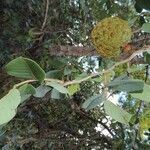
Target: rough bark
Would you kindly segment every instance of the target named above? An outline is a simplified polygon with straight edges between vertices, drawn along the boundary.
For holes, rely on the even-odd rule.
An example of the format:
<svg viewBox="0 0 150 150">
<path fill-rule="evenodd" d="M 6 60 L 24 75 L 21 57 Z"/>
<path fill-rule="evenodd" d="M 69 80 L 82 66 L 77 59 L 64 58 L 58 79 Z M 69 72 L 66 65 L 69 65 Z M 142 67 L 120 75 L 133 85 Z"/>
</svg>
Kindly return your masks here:
<svg viewBox="0 0 150 150">
<path fill-rule="evenodd" d="M 49 48 L 49 55 L 54 56 L 78 56 L 76 57 L 83 56 L 94 56 L 98 55 L 96 51 L 93 47 L 88 47 L 72 46 L 53 46 Z"/>
<path fill-rule="evenodd" d="M 51 46 L 48 51 L 48 54 L 52 56 L 78 56 L 76 57 L 83 56 L 99 56 L 99 55 L 96 51 L 94 47 L 90 46 L 83 47 L 79 46 L 69 46 L 58 45 L 54 46 Z M 138 38 L 133 39 L 131 43 L 128 43 L 131 45 L 131 49 L 130 52 L 123 52 L 122 56 L 123 55 L 124 55 L 123 59 L 128 57 L 136 50 L 140 49 L 141 48 L 145 45 L 149 45 L 150 43 L 150 34 L 143 34 L 143 35 L 136 37 Z"/>
</svg>

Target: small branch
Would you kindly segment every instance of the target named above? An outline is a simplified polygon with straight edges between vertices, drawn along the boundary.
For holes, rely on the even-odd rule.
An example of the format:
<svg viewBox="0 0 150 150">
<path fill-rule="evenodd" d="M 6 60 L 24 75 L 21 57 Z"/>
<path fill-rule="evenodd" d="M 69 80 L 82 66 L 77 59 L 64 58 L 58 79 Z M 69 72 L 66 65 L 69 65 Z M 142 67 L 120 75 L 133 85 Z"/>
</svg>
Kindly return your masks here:
<svg viewBox="0 0 150 150">
<path fill-rule="evenodd" d="M 43 22 L 41 30 L 43 30 L 45 27 L 47 20 L 48 16 L 49 4 L 49 0 L 46 0 L 46 9 L 45 13 L 44 22 Z"/>
<path fill-rule="evenodd" d="M 47 79 L 44 79 L 44 81 L 49 82 L 56 82 L 60 84 L 64 84 L 64 81 L 56 79 L 49 78 L 45 78 Z"/>
<path fill-rule="evenodd" d="M 14 85 L 14 88 L 17 88 L 27 83 L 38 82 L 38 80 L 28 80 L 24 81 Z M 64 84 L 64 81 L 56 79 L 49 78 L 45 78 L 44 81 L 51 82 L 56 82 L 60 84 Z"/>
<path fill-rule="evenodd" d="M 64 83 L 63 86 L 67 86 L 73 84 L 82 83 L 80 82 L 86 81 L 91 78 L 95 76 L 99 75 L 99 73 L 94 73 L 96 74 L 92 74 L 84 78 L 79 80 L 75 80 L 69 81 Z"/>
<path fill-rule="evenodd" d="M 25 84 L 28 83 L 36 82 L 38 80 L 27 80 L 25 81 L 24 81 L 14 85 L 13 88 L 17 88 L 20 87 L 20 86 Z"/>
</svg>

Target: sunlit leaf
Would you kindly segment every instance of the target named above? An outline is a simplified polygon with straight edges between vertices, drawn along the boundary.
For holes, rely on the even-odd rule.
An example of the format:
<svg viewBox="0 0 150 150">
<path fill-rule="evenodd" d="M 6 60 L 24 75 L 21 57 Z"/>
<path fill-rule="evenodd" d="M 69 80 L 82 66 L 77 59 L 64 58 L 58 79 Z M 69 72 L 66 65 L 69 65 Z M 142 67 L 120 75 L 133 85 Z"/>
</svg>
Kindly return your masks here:
<svg viewBox="0 0 150 150">
<path fill-rule="evenodd" d="M 150 85 L 145 84 L 143 90 L 143 92 L 141 93 L 132 93 L 131 96 L 138 99 L 148 102 L 150 102 Z"/>
<path fill-rule="evenodd" d="M 140 80 L 136 80 L 132 79 L 133 80 L 115 80 L 111 82 L 110 82 L 108 86 L 114 90 L 117 91 L 132 92 L 142 91 L 144 86 L 144 82 Z"/>
<path fill-rule="evenodd" d="M 46 85 L 50 86 L 57 90 L 61 93 L 68 94 L 68 92 L 67 88 L 66 88 L 62 85 L 56 82 L 47 82 Z"/>
<path fill-rule="evenodd" d="M 20 93 L 21 97 L 21 102 L 23 102 L 27 99 L 32 95 L 35 94 L 35 88 L 30 84 L 25 84 L 22 86 L 18 88 L 20 89 L 18 89 Z"/>
<path fill-rule="evenodd" d="M 21 95 L 31 94 L 35 94 L 35 88 L 30 84 L 24 84 L 23 86 L 19 87 L 19 89 L 17 90 L 19 90 Z"/>
<path fill-rule="evenodd" d="M 51 88 L 45 85 L 40 85 L 40 86 L 36 88 L 35 93 L 33 96 L 36 97 L 41 98 L 45 96 L 47 92 L 48 92 L 52 89 Z"/>
<path fill-rule="evenodd" d="M 142 138 L 143 136 L 143 132 L 147 130 L 147 132 L 150 127 L 150 109 L 146 109 L 145 111 L 144 109 L 144 112 L 140 118 L 139 120 L 140 128 L 140 132 Z"/>
<path fill-rule="evenodd" d="M 0 100 L 0 125 L 1 125 L 8 122 L 14 117 L 16 113 L 16 109 L 20 103 L 21 102 L 21 98 L 20 93 L 17 89 L 12 89 L 12 91 L 11 89 L 7 95 L 6 95 L 1 99 Z"/>
<path fill-rule="evenodd" d="M 80 90 L 80 85 L 78 84 L 71 84 L 73 85 L 69 85 L 67 89 L 68 89 L 69 95 L 73 95 L 75 93 Z"/>
<path fill-rule="evenodd" d="M 19 57 L 15 59 L 10 62 L 6 65 L 6 70 L 8 74 L 16 77 L 31 79 L 35 79 L 40 81 L 41 82 L 43 81 L 45 77 L 45 73 L 44 71 L 37 63 L 30 59 L 22 57 Z"/>
<path fill-rule="evenodd" d="M 148 64 L 143 64 L 139 66 L 134 66 L 130 68 L 127 69 L 128 73 L 133 73 L 139 71 L 144 70 L 147 65 Z"/>
<path fill-rule="evenodd" d="M 145 33 L 146 32 L 150 33 L 150 23 L 145 23 L 142 25 L 142 29 Z"/>
<path fill-rule="evenodd" d="M 52 89 L 51 94 L 51 98 L 54 99 L 60 99 L 61 97 L 60 92 L 55 89 Z"/>
<path fill-rule="evenodd" d="M 132 115 L 127 112 L 118 106 L 117 106 L 110 101 L 106 100 L 105 102 L 104 100 L 104 108 L 107 115 L 108 115 L 117 121 L 124 124 L 129 124 L 130 118 L 131 120 Z"/>
</svg>

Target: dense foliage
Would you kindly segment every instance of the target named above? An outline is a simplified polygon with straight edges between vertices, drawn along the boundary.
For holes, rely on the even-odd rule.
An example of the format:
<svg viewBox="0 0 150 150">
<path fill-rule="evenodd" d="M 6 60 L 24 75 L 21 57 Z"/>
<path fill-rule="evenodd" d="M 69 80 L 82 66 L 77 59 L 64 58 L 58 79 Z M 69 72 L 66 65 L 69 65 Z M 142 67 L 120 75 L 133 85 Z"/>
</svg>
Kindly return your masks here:
<svg viewBox="0 0 150 150">
<path fill-rule="evenodd" d="M 115 149 L 130 149 L 150 149 L 150 113 L 149 109 L 150 73 L 150 69 L 149 65 L 150 61 L 149 47 L 150 41 L 150 3 L 146 0 L 66 0 L 6 0 L 0 2 L 0 31 L 1 35 L 0 40 L 0 75 L 1 79 L 0 84 L 1 87 L 0 92 L 0 149 Z M 96 23 L 105 18 L 115 16 L 127 21 L 132 30 L 133 34 L 132 40 L 127 45 L 117 46 L 121 51 L 119 62 L 112 61 L 101 56 L 88 56 L 81 52 L 77 55 L 76 51 L 71 51 L 68 56 L 69 47 L 85 47 L 94 49 L 92 43 L 91 32 Z M 58 47 L 65 47 L 66 45 L 68 49 L 63 51 L 58 51 Z M 56 49 L 56 56 L 52 53 L 52 49 Z"/>
</svg>

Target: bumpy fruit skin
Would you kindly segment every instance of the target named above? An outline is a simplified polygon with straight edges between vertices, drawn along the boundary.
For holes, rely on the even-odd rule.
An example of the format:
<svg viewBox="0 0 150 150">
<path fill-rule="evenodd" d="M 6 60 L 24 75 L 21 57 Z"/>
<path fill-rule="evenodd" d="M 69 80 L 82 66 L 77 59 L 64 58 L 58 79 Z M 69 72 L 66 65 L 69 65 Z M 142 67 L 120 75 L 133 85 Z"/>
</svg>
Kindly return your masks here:
<svg viewBox="0 0 150 150">
<path fill-rule="evenodd" d="M 117 17 L 111 17 L 101 20 L 93 29 L 91 35 L 92 40 L 95 47 L 97 51 L 102 57 L 109 58 L 117 58 L 121 52 L 121 47 L 128 43 L 131 39 L 132 35 L 132 31 L 128 24 L 128 22 Z"/>
</svg>

